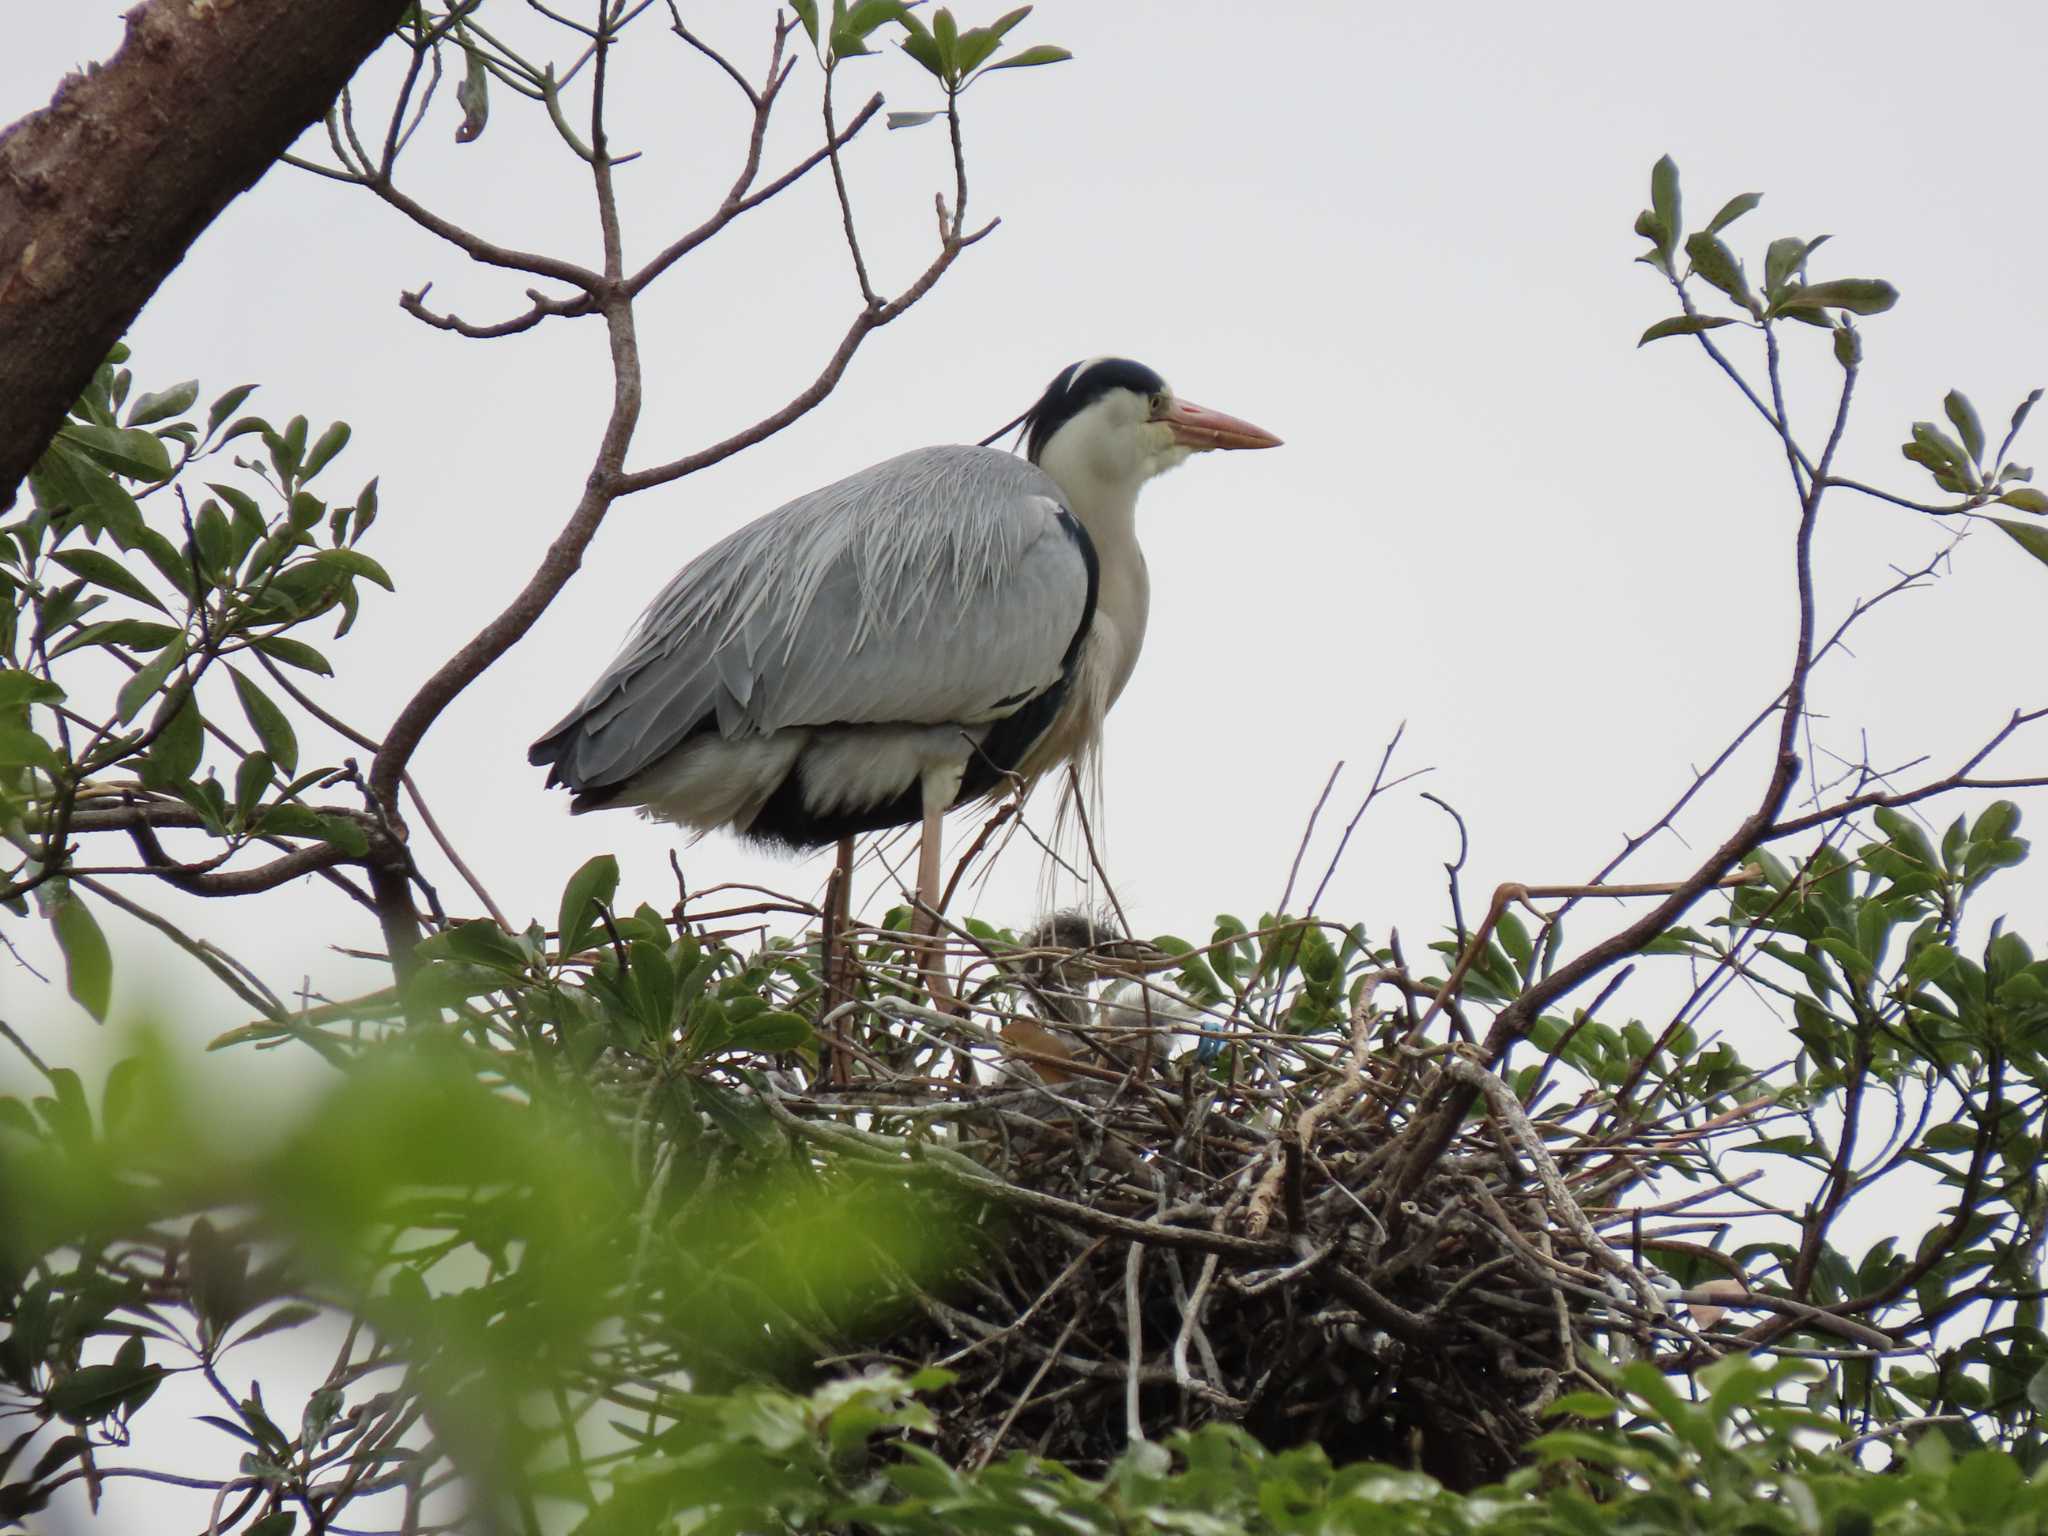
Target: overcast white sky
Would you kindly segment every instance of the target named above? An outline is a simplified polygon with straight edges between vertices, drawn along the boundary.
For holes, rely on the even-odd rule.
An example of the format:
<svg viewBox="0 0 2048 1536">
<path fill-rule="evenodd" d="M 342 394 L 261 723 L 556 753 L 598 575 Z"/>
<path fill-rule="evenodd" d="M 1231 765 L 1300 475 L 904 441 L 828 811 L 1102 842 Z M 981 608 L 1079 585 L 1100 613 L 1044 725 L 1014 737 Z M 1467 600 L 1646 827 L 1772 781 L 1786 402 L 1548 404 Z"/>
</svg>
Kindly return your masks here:
<svg viewBox="0 0 2048 1536">
<path fill-rule="evenodd" d="M 1005 220 L 916 312 L 870 341 L 834 398 L 795 429 L 706 474 L 620 504 L 573 585 L 529 639 L 442 719 L 413 768 L 451 834 L 513 919 L 551 918 L 564 877 L 593 852 L 619 853 L 629 894 L 668 903 L 670 833 L 619 814 L 570 819 L 523 750 L 581 691 L 667 574 L 736 524 L 894 451 L 989 433 L 1074 358 L 1116 351 L 1154 364 L 1185 394 L 1285 436 L 1284 450 L 1201 459 L 1149 488 L 1141 516 L 1155 592 L 1146 654 L 1108 729 L 1108 864 L 1138 930 L 1203 935 L 1217 911 L 1255 915 L 1278 900 L 1305 818 L 1334 762 L 1349 761 L 1307 862 L 1318 875 L 1392 731 L 1408 724 L 1396 768 L 1436 767 L 1364 821 L 1323 908 L 1419 945 L 1442 932 L 1441 865 L 1456 839 L 1420 788 L 1458 804 L 1474 836 L 1469 886 L 1582 878 L 1664 806 L 1779 685 L 1789 655 L 1791 498 L 1778 445 L 1689 341 L 1634 345 L 1674 305 L 1629 231 L 1659 153 L 1677 157 L 1695 222 L 1738 191 L 1767 197 L 1729 236 L 1755 269 L 1769 237 L 1833 232 L 1815 275 L 1889 277 L 1904 298 L 1866 328 L 1867 367 L 1842 461 L 1850 474 L 1919 493 L 1896 444 L 1956 386 L 1997 426 L 2048 370 L 2038 105 L 2048 11 L 2018 3 L 1951 10 L 1931 47 L 1924 6 L 1836 3 L 1764 8 L 1734 26 L 1648 6 L 1112 5 L 1047 0 L 1017 36 L 1071 47 L 1076 63 L 989 79 L 966 99 L 974 211 Z M 142 316 L 132 338 L 143 385 L 263 383 L 251 407 L 354 424 L 335 490 L 381 474 L 383 517 L 364 547 L 392 570 L 398 597 L 372 595 L 322 700 L 371 732 L 523 582 L 578 494 L 608 398 L 603 331 L 586 320 L 488 344 L 432 333 L 398 311 L 396 294 L 432 279 L 435 303 L 481 321 L 517 312 L 525 280 L 479 271 L 366 196 L 281 168 L 222 216 Z M 816 178 L 733 229 L 663 282 L 641 322 L 649 397 L 632 463 L 668 460 L 754 420 L 810 379 L 853 307 L 828 181 Z M 1957 762 L 2015 706 L 2042 704 L 2044 569 L 1992 530 L 1966 541 L 1947 580 L 1876 615 L 1815 685 L 1825 745 L 1885 761 Z M 614 144 L 646 153 L 621 173 L 630 248 L 643 254 L 704 217 L 737 165 L 738 94 L 663 29 L 655 11 L 627 51 Z M 451 95 L 401 166 L 408 190 L 491 238 L 589 258 L 595 242 L 586 182 L 503 95 L 480 143 L 456 147 Z M 928 254 L 932 191 L 949 184 L 941 135 L 875 129 L 848 162 L 877 279 L 900 285 Z M 111 54 L 121 34 L 115 5 L 12 5 L 0 23 L 0 122 L 43 105 L 64 69 Z M 1819 537 L 1824 621 L 1947 537 L 1916 515 L 1841 496 Z M 312 886 L 285 917 L 197 913 L 276 980 L 348 984 L 328 941 L 372 942 L 371 924 Z M 125 1011 L 176 993 L 207 1032 L 241 1017 L 153 938 L 113 925 Z M 814 892 L 825 861 L 770 860 L 717 836 L 683 852 L 692 886 L 743 878 Z M 61 992 L 0 972 L 6 1015 L 62 1057 L 89 1028 Z M 757 72 L 768 34 L 764 6 L 686 5 L 691 21 Z M 1039 860 L 1019 845 L 979 901 L 979 916 L 1018 925 L 1036 914 Z M 879 87 L 897 109 L 933 105 L 905 59 L 852 65 L 843 112 Z M 1686 823 L 1696 842 L 1718 839 L 1761 780 L 1752 758 Z M 1835 373 L 1816 332 L 1792 408 L 1817 441 Z M 815 134 L 810 75 L 799 74 L 769 159 L 784 164 Z M 2015 927 L 2040 938 L 2042 879 L 2007 882 Z M 1633 866 L 1637 880 L 1682 874 L 1687 850 L 1667 839 Z M 2022 741 L 1992 767 L 2038 772 L 2048 750 Z"/>
</svg>

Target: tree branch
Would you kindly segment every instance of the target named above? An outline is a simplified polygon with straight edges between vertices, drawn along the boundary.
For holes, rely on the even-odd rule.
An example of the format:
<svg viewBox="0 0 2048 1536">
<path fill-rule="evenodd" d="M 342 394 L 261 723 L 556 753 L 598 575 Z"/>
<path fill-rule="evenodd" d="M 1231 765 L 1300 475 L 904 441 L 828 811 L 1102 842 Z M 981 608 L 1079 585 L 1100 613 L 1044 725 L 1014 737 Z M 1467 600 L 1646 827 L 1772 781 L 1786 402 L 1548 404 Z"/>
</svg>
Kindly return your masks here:
<svg viewBox="0 0 2048 1536">
<path fill-rule="evenodd" d="M 258 180 L 305 128 L 320 120 L 348 78 L 409 10 L 408 0 L 241 0 L 231 5 L 196 6 L 180 0 L 150 0 L 130 11 L 124 45 L 104 66 L 66 78 L 49 107 L 0 132 L 0 400 L 0 509 L 4 509 L 96 368 L 194 241 L 228 203 Z"/>
<path fill-rule="evenodd" d="M 1674 891 L 1644 915 L 1527 988 L 1497 1015 L 1482 1048 L 1483 1064 L 1490 1065 L 1527 1032 L 1554 1002 L 1633 954 L 1679 921 L 1692 906 L 1728 874 L 1774 824 L 1799 773 L 1798 730 L 1804 717 L 1807 684 L 1815 653 L 1815 608 L 1812 545 L 1820 505 L 1829 482 L 1829 469 L 1843 433 L 1857 375 L 1854 365 L 1847 367 L 1830 436 L 1818 465 L 1809 470 L 1780 415 L 1766 414 L 1781 435 L 1800 495 L 1800 515 L 1794 539 L 1794 583 L 1797 617 L 1795 646 L 1788 683 L 1782 695 L 1782 712 L 1774 763 L 1757 806 Z M 1413 1193 L 1448 1145 L 1479 1091 L 1445 1077 L 1439 1084 L 1405 1155 L 1389 1169 L 1393 1207 Z M 1782 396 L 1777 380 L 1777 352 L 1771 351 L 1773 396 Z"/>
</svg>

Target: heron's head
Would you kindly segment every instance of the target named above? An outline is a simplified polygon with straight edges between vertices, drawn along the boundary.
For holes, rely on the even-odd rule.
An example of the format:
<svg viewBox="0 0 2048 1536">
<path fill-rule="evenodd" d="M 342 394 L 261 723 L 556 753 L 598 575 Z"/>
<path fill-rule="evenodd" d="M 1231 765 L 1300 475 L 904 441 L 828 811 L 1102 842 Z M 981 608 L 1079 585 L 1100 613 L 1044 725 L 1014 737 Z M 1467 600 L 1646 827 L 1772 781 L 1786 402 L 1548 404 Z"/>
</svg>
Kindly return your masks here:
<svg viewBox="0 0 2048 1536">
<path fill-rule="evenodd" d="M 1095 358 L 1074 365 L 1059 373 L 1026 418 L 1028 456 L 1072 495 L 1094 492 L 1133 495 L 1144 481 L 1184 461 L 1190 454 L 1217 449 L 1265 448 L 1278 445 L 1281 440 L 1254 425 L 1178 398 L 1158 373 L 1140 363 L 1120 358 Z"/>
</svg>

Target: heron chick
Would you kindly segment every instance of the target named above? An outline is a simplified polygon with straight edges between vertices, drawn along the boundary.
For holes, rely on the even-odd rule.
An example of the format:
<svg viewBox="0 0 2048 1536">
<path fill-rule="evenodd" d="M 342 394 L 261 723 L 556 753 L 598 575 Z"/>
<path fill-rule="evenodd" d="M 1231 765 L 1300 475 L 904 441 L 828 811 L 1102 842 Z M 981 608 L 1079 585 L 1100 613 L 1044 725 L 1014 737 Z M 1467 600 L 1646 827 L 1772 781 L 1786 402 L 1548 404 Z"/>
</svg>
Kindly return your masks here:
<svg viewBox="0 0 2048 1536">
<path fill-rule="evenodd" d="M 1281 440 L 1251 424 L 1179 399 L 1154 370 L 1122 358 L 1095 358 L 1063 369 L 1023 419 L 1025 457 L 980 445 L 915 449 L 800 497 L 726 537 L 686 566 L 651 603 L 622 650 L 573 710 L 529 750 L 529 759 L 574 793 L 574 812 L 618 805 L 695 829 L 729 828 L 753 840 L 807 849 L 897 825 L 923 825 L 917 897 L 925 911 L 937 912 L 941 820 L 946 810 L 1030 780 L 1097 744 L 1104 715 L 1128 683 L 1145 634 L 1150 589 L 1133 517 L 1140 487 L 1196 452 L 1276 446 Z"/>
<path fill-rule="evenodd" d="M 1064 1083 L 1075 1076 L 1064 1064 L 1078 1060 L 1119 1073 L 1151 1073 L 1164 1055 L 1148 997 L 1141 993 L 1136 1009 L 1091 994 L 1090 987 L 1100 981 L 1141 977 L 1166 958 L 1155 946 L 1127 938 L 1110 915 L 1069 908 L 1049 914 L 1019 937 L 1020 954 L 999 960 L 999 970 L 1022 983 L 1038 1015 L 1015 1014 L 1007 1018 L 1000 1031 L 1007 1045 L 1049 1082 Z"/>
</svg>

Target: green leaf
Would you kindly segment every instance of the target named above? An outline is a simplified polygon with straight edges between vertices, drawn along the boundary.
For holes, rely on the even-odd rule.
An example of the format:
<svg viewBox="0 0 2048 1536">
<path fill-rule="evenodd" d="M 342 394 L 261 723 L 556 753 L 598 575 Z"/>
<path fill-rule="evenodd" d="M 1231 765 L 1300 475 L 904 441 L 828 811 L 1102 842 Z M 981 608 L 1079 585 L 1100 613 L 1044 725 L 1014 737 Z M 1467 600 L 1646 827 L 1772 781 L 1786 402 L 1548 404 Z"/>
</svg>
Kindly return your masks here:
<svg viewBox="0 0 2048 1536">
<path fill-rule="evenodd" d="M 61 687 L 34 674 L 17 668 L 0 669 L 0 710 L 28 704 L 54 703 L 62 701 L 66 695 Z"/>
<path fill-rule="evenodd" d="M 900 43 L 903 51 L 928 72 L 943 81 L 944 69 L 934 38 L 914 12 L 906 12 L 904 17 L 905 35 Z"/>
<path fill-rule="evenodd" d="M 351 427 L 345 422 L 338 421 L 331 424 L 315 442 L 307 455 L 305 465 L 300 476 L 301 483 L 311 479 L 345 448 L 351 437 Z"/>
<path fill-rule="evenodd" d="M 208 488 L 231 507 L 239 517 L 254 518 L 260 525 L 263 521 L 260 509 L 252 496 L 231 484 L 208 482 Z"/>
<path fill-rule="evenodd" d="M 619 879 L 618 865 L 614 855 L 603 854 L 586 861 L 571 877 L 564 888 L 559 908 L 558 927 L 559 954 L 564 958 L 579 951 L 598 925 L 597 908 L 600 903 L 609 905 L 615 895 Z"/>
<path fill-rule="evenodd" d="M 2017 1460 L 2007 1451 L 1987 1448 L 1971 1452 L 1955 1464 L 1948 1477 L 1948 1494 L 1955 1511 L 1971 1529 L 1989 1530 L 1994 1527 L 2020 1491 L 2025 1479 Z"/>
<path fill-rule="evenodd" d="M 267 525 L 253 504 L 246 508 L 236 506 L 232 520 L 232 539 L 225 564 L 230 569 L 237 567 L 259 541 L 266 537 Z"/>
<path fill-rule="evenodd" d="M 272 760 L 289 776 L 297 772 L 298 748 L 294 731 L 281 709 L 239 671 L 229 667 L 229 672 L 245 716 Z"/>
<path fill-rule="evenodd" d="M 941 7 L 933 14 L 931 28 L 943 74 L 947 79 L 957 79 L 959 72 L 957 60 L 959 39 L 957 23 L 949 8 Z"/>
<path fill-rule="evenodd" d="M 162 441 L 147 430 L 118 428 L 71 421 L 59 428 L 58 440 L 73 445 L 98 463 L 125 477 L 154 482 L 167 480 L 172 472 L 169 454 Z"/>
<path fill-rule="evenodd" d="M 327 840 L 328 819 L 301 804 L 281 803 L 267 807 L 254 831 L 260 835 Z"/>
<path fill-rule="evenodd" d="M 2017 435 L 2034 406 L 2043 396 L 2045 390 L 2037 387 L 2030 392 L 2016 409 L 2012 417 L 2008 437 L 2008 443 Z"/>
<path fill-rule="evenodd" d="M 1496 932 L 1500 945 L 1518 967 L 1526 964 L 1533 957 L 1533 944 L 1525 926 L 1513 912 L 1502 911 L 1496 925 Z"/>
<path fill-rule="evenodd" d="M 125 595 L 167 613 L 168 609 L 138 578 L 116 559 L 102 551 L 90 549 L 59 550 L 51 558 L 72 573 L 94 584 Z"/>
<path fill-rule="evenodd" d="M 1674 254 L 1682 229 L 1682 211 L 1678 168 L 1670 155 L 1665 154 L 1653 166 L 1651 182 L 1652 209 L 1660 231 L 1659 247 L 1668 259 Z"/>
<path fill-rule="evenodd" d="M 319 1318 L 322 1314 L 319 1308 L 300 1303 L 281 1306 L 234 1340 L 235 1345 L 239 1346 L 265 1336 L 292 1329 Z M 277 1529 L 290 1530 L 289 1522 Z M 250 1536 L 254 1536 L 256 1528 L 252 1526 Z"/>
<path fill-rule="evenodd" d="M 480 919 L 458 923 L 424 941 L 417 948 L 422 958 L 439 958 L 468 963 L 516 975 L 526 971 L 527 957 L 517 942 L 492 919 Z"/>
<path fill-rule="evenodd" d="M 89 483 L 90 498 L 83 515 L 106 530 L 123 550 L 132 549 L 146 531 L 141 512 L 133 496 L 111 475 L 96 472 Z"/>
<path fill-rule="evenodd" d="M 259 751 L 248 754 L 237 768 L 234 802 L 237 814 L 244 822 L 256 811 L 275 777 L 275 765 L 265 753 Z"/>
<path fill-rule="evenodd" d="M 405 985 L 404 992 L 409 1005 L 434 1010 L 452 1007 L 470 998 L 501 989 L 508 984 L 504 972 L 492 968 L 444 960 L 431 960 L 419 968 Z"/>
<path fill-rule="evenodd" d="M 1812 250 L 1829 238 L 1822 235 L 1810 242 L 1796 237 L 1784 237 L 1771 241 L 1766 251 L 1765 270 L 1766 293 L 1774 299 L 1779 297 L 1787 283 L 1801 272 Z"/>
<path fill-rule="evenodd" d="M 2044 563 L 2048 563 L 2048 530 L 2038 526 L 2005 519 L 1991 519 L 2030 554 Z"/>
<path fill-rule="evenodd" d="M 47 591 L 36 603 L 37 616 L 45 632 L 54 633 L 79 620 L 86 614 L 104 604 L 108 600 L 102 595 L 87 596 L 85 583 L 81 578 Z M 9 623 L 19 623 L 11 618 Z"/>
<path fill-rule="evenodd" d="M 111 954 L 103 933 L 89 909 L 68 888 L 49 913 L 56 940 L 65 959 L 67 992 L 99 1022 L 105 1021 L 110 1003 L 112 978 Z"/>
<path fill-rule="evenodd" d="M 1960 444 L 1929 422 L 1915 422 L 1912 428 L 1913 444 L 1927 456 L 1919 461 L 1925 463 L 1930 459 L 1948 468 L 1953 475 L 1967 483 L 1975 480 L 1974 469 Z"/>
<path fill-rule="evenodd" d="M 1067 49 L 1051 45 L 1035 45 L 991 63 L 980 73 L 985 74 L 1002 69 L 1040 66 L 1072 60 L 1073 54 Z"/>
<path fill-rule="evenodd" d="M 73 631 L 48 653 L 52 659 L 81 648 L 118 645 L 145 651 L 154 651 L 169 643 L 182 632 L 177 626 L 136 619 L 123 619 L 92 624 Z"/>
<path fill-rule="evenodd" d="M 30 1476 L 30 1481 L 37 1483 L 79 1456 L 88 1448 L 90 1443 L 84 1436 L 68 1435 L 55 1440 L 38 1460 Z"/>
<path fill-rule="evenodd" d="M 144 527 L 137 532 L 133 543 L 165 579 L 189 602 L 195 596 L 195 576 L 187 555 L 157 530 Z"/>
<path fill-rule="evenodd" d="M 819 38 L 818 15 L 816 0 L 789 0 L 790 6 L 803 26 L 814 48 L 818 45 Z"/>
<path fill-rule="evenodd" d="M 1887 281 L 1872 279 L 1839 279 L 1831 281 L 1794 287 L 1778 300 L 1773 312 L 1782 314 L 1829 309 L 1844 309 L 1859 315 L 1872 315 L 1886 312 L 1898 301 L 1897 289 Z"/>
<path fill-rule="evenodd" d="M 326 504 L 322 499 L 308 492 L 300 491 L 293 494 L 288 508 L 287 525 L 296 532 L 307 533 L 326 516 Z"/>
<path fill-rule="evenodd" d="M 811 1026 L 802 1016 L 787 1011 L 769 1010 L 734 1025 L 725 1043 L 725 1049 L 763 1053 L 797 1050 L 808 1046 L 814 1038 Z"/>
<path fill-rule="evenodd" d="M 1617 1437 L 1578 1431 L 1553 1431 L 1530 1441 L 1528 1448 L 1547 1461 L 1576 1460 L 1595 1464 L 1643 1468 L 1655 1465 L 1654 1457 L 1647 1451 Z"/>
<path fill-rule="evenodd" d="M 2002 492 L 1997 499 L 2000 503 L 2034 514 L 2048 514 L 2048 493 L 2034 487 L 2019 487 Z"/>
<path fill-rule="evenodd" d="M 1862 361 L 1861 333 L 1849 324 L 1845 323 L 1834 328 L 1832 345 L 1835 358 L 1839 365 L 1846 369 L 1857 367 Z"/>
<path fill-rule="evenodd" d="M 373 477 L 359 494 L 355 506 L 351 533 L 347 542 L 352 543 L 359 540 L 376 519 L 378 508 L 378 495 L 379 477 Z"/>
<path fill-rule="evenodd" d="M 904 0 L 857 0 L 836 29 L 862 41 L 880 25 L 888 21 L 901 21 L 906 9 Z"/>
<path fill-rule="evenodd" d="M 1612 1418 L 1620 1408 L 1616 1400 L 1603 1393 L 1587 1390 L 1564 1394 L 1543 1411 L 1549 1416 L 1571 1415 L 1597 1419 Z"/>
<path fill-rule="evenodd" d="M 1985 447 L 1985 441 L 1981 423 L 1972 405 L 1960 391 L 1951 390 L 1944 399 L 1944 411 L 1951 423 L 1956 427 L 1963 446 L 1973 463 L 1981 463 Z"/>
<path fill-rule="evenodd" d="M 210 438 L 220 427 L 246 400 L 258 386 L 250 383 L 233 388 L 216 398 L 209 409 L 205 437 Z"/>
<path fill-rule="evenodd" d="M 1702 232 L 1689 237 L 1685 243 L 1685 251 L 1691 263 L 1693 273 L 1738 302 L 1746 305 L 1752 300 L 1740 262 L 1718 236 Z"/>
<path fill-rule="evenodd" d="M 1706 225 L 1706 233 L 1714 234 L 1757 207 L 1762 200 L 1762 193 L 1745 193 L 1728 200 Z"/>
<path fill-rule="evenodd" d="M 999 39 L 1005 35 L 1030 15 L 1034 7 L 1028 4 L 1009 11 L 990 24 L 986 30 Z"/>
<path fill-rule="evenodd" d="M 233 535 L 227 516 L 217 501 L 209 499 L 202 505 L 194 522 L 192 536 L 197 547 L 202 569 L 220 578 L 226 578 L 233 568 Z"/>
<path fill-rule="evenodd" d="M 37 733 L 19 727 L 0 725 L 0 768 L 30 767 L 53 773 L 61 770 L 62 760 L 54 747 Z"/>
<path fill-rule="evenodd" d="M 267 438 L 274 434 L 269 422 L 263 418 L 251 415 L 239 418 L 230 425 L 221 437 L 217 446 L 223 447 L 229 442 L 239 437 L 253 433 L 261 434 Z"/>
<path fill-rule="evenodd" d="M 43 1399 L 46 1410 L 73 1423 L 87 1423 L 102 1419 L 120 1410 L 138 1408 L 154 1391 L 166 1372 L 161 1365 L 118 1363 L 80 1367 L 50 1389 Z"/>
<path fill-rule="evenodd" d="M 976 28 L 962 35 L 959 42 L 956 67 L 963 76 L 969 75 L 991 56 L 1000 44 L 1000 39 L 986 28 Z"/>
<path fill-rule="evenodd" d="M 352 818 L 339 815 L 322 815 L 318 817 L 322 838 L 359 859 L 368 852 L 368 837 L 362 827 Z"/>
<path fill-rule="evenodd" d="M 250 598 L 253 603 L 267 611 L 272 598 L 280 595 L 279 583 L 304 585 L 316 584 L 323 588 L 331 587 L 335 580 L 316 570 L 278 569 L 290 554 L 312 542 L 306 535 L 291 527 L 288 521 L 264 538 L 249 558 L 242 579 L 250 585 L 260 585 L 275 572 L 277 576 Z M 258 622 L 269 622 L 268 617 Z"/>
<path fill-rule="evenodd" d="M 51 442 L 32 468 L 30 482 L 34 505 L 54 516 L 89 507 L 103 485 L 112 483 L 112 476 L 99 465 L 65 444 L 60 438 Z"/>
<path fill-rule="evenodd" d="M 182 633 L 122 686 L 116 699 L 117 721 L 124 725 L 132 721 L 148 701 L 162 689 L 166 680 L 182 661 L 186 650 L 186 638 Z"/>
<path fill-rule="evenodd" d="M 203 758 L 204 748 L 203 717 L 193 696 L 188 693 L 157 734 L 148 751 L 148 764 L 153 779 L 166 784 L 183 783 L 194 776 Z"/>
<path fill-rule="evenodd" d="M 393 582 L 382 566 L 372 558 L 355 549 L 325 549 L 312 557 L 312 564 L 366 578 L 388 591 L 394 590 Z"/>
<path fill-rule="evenodd" d="M 630 975 L 639 1012 L 650 1040 L 659 1040 L 670 1026 L 675 1010 L 676 980 L 662 945 L 650 939 L 634 939 L 628 948 Z"/>
<path fill-rule="evenodd" d="M 907 7 L 903 0 L 861 0 L 849 10 L 844 0 L 834 0 L 834 19 L 831 27 L 830 52 L 835 58 L 843 59 L 870 55 L 872 51 L 867 45 L 868 36 L 884 22 L 903 20 Z"/>
<path fill-rule="evenodd" d="M 303 461 L 308 430 L 307 418 L 301 415 L 293 417 L 282 433 L 265 432 L 264 439 L 277 479 L 288 489 L 292 488 L 297 478 Z"/>
<path fill-rule="evenodd" d="M 128 412 L 127 425 L 132 428 L 145 426 L 182 415 L 196 401 L 199 391 L 197 379 L 185 381 L 162 392 L 145 394 L 138 398 Z"/>
<path fill-rule="evenodd" d="M 1638 347 L 1655 340 L 1677 335 L 1692 335 L 1738 323 L 1733 317 L 1694 315 L 1678 315 L 1659 322 L 1648 328 L 1639 339 Z"/>
<path fill-rule="evenodd" d="M 281 635 L 261 635 L 250 637 L 250 644 L 258 651 L 288 665 L 324 676 L 334 676 L 332 666 L 318 650 L 305 643 Z"/>
<path fill-rule="evenodd" d="M 2048 1365 L 2031 1374 L 2026 1390 L 2027 1401 L 2035 1410 L 2037 1414 L 2048 1416 Z"/>
</svg>

